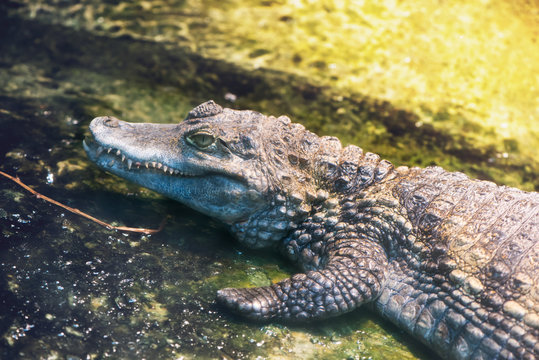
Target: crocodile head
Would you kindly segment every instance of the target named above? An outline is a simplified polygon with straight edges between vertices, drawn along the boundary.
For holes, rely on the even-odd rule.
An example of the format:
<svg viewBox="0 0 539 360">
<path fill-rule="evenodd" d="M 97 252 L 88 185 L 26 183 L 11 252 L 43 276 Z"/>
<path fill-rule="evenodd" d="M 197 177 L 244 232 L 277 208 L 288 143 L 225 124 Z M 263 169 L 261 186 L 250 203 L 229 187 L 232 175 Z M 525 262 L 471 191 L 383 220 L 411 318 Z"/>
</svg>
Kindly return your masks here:
<svg viewBox="0 0 539 360">
<path fill-rule="evenodd" d="M 238 237 L 254 247 L 262 247 L 282 237 L 289 228 L 290 223 L 307 211 L 296 211 L 306 199 L 306 192 L 315 183 L 305 170 L 300 170 L 300 158 L 289 150 L 286 141 L 293 141 L 299 135 L 310 134 L 301 125 L 291 124 L 287 117 L 267 117 L 254 111 L 239 111 L 220 107 L 211 100 L 191 110 L 185 120 L 175 124 L 130 123 L 108 116 L 95 118 L 90 125 L 91 135 L 84 140 L 84 147 L 91 160 L 105 170 L 174 199 L 196 210 L 229 224 Z M 261 217 L 265 222 L 259 224 Z M 292 203 L 295 211 L 291 211 Z"/>
</svg>

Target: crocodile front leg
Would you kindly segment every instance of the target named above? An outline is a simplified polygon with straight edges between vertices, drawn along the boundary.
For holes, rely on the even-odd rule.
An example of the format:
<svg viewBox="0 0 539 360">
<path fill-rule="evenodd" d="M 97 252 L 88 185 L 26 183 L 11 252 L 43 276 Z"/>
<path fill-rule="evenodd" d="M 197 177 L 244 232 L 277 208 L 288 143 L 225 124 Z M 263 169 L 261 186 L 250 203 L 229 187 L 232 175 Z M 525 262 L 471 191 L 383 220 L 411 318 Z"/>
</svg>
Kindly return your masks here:
<svg viewBox="0 0 539 360">
<path fill-rule="evenodd" d="M 273 285 L 265 287 L 235 289 L 229 288 L 219 290 L 217 296 L 218 301 L 233 311 L 248 318 L 259 320 L 279 319 L 286 320 L 303 320 L 320 319 L 335 316 L 351 311 L 364 303 L 372 301 L 380 294 L 385 281 L 388 264 L 387 256 L 384 250 L 377 242 L 362 238 L 352 238 L 344 234 L 339 234 L 326 242 L 326 245 L 321 254 L 326 263 L 316 270 L 298 274 Z"/>
</svg>

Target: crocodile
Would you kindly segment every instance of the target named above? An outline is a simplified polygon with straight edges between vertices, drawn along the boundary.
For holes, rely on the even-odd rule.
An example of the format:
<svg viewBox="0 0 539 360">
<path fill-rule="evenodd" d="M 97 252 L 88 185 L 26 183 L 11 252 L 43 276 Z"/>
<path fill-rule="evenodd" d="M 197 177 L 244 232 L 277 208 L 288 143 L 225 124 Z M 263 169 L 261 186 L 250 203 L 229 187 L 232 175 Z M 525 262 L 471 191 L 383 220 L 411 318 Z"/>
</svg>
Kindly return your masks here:
<svg viewBox="0 0 539 360">
<path fill-rule="evenodd" d="M 225 288 L 217 292 L 217 303 L 246 318 L 263 321 L 304 322 L 338 316 L 365 305 L 424 343 L 445 359 L 539 359 L 539 194 L 471 178 L 459 172 L 448 172 L 439 167 L 394 167 L 392 163 L 353 145 L 343 147 L 337 138 L 328 136 L 319 137 L 285 116 L 269 116 L 253 111 L 223 108 L 211 100 L 192 109 L 183 121 L 174 124 L 130 123 L 108 116 L 95 118 L 90 125 L 90 134 L 83 143 L 89 158 L 104 170 L 153 190 L 223 222 L 240 242 L 250 248 L 277 248 L 302 271 L 271 286 L 248 288 Z"/>
</svg>

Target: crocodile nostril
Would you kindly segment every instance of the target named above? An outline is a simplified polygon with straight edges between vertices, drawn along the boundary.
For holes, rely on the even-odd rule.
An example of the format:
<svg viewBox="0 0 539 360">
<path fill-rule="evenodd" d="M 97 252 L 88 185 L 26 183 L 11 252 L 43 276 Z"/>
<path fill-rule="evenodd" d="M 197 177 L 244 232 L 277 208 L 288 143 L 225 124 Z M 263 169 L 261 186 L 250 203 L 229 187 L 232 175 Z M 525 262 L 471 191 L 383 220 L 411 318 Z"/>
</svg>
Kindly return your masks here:
<svg viewBox="0 0 539 360">
<path fill-rule="evenodd" d="M 103 120 L 103 124 L 108 127 L 112 127 L 114 128 L 119 126 L 119 120 L 115 118 L 111 117 L 107 117 Z"/>
</svg>

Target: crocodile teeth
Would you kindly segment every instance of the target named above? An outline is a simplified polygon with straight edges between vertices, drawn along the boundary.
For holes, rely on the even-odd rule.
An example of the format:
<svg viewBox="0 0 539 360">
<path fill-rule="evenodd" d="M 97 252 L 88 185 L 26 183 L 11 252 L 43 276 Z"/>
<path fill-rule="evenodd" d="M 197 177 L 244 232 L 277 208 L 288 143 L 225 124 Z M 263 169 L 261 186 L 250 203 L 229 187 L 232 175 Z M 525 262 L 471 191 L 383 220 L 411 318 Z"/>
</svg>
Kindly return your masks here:
<svg viewBox="0 0 539 360">
<path fill-rule="evenodd" d="M 121 162 L 126 162 L 128 170 L 131 170 L 134 164 L 138 169 L 142 166 L 146 167 L 146 169 L 153 168 L 162 170 L 165 174 L 185 176 L 189 176 L 183 173 L 179 170 L 174 169 L 163 164 L 155 161 L 151 162 L 146 161 L 142 162 L 137 161 L 135 162 L 127 157 L 125 154 L 122 154 L 121 150 L 112 148 L 106 148 L 99 146 L 96 152 L 98 156 L 105 151 L 109 154 L 114 151 L 114 154 L 118 156 Z M 114 158 L 107 163 L 108 167 L 112 167 L 115 163 Z"/>
</svg>

